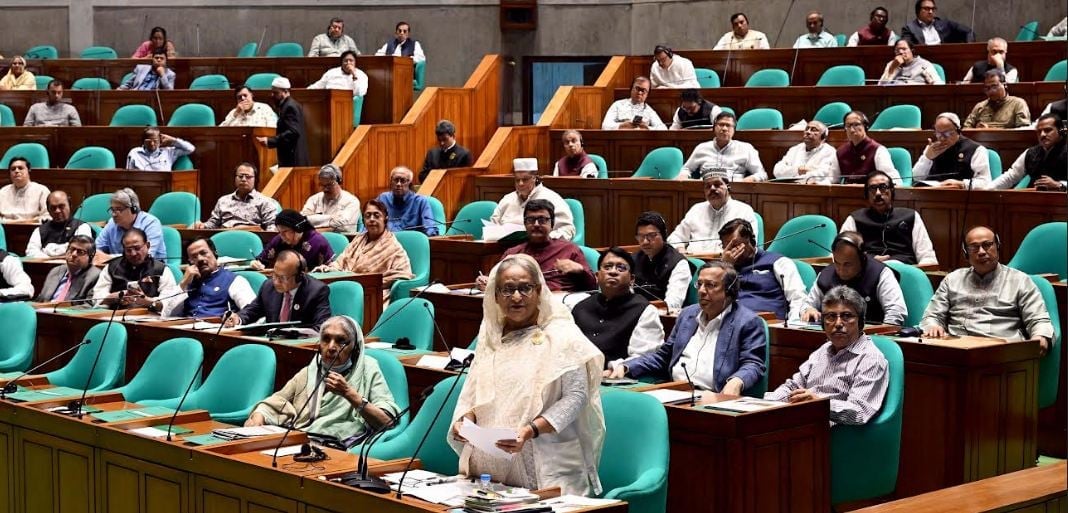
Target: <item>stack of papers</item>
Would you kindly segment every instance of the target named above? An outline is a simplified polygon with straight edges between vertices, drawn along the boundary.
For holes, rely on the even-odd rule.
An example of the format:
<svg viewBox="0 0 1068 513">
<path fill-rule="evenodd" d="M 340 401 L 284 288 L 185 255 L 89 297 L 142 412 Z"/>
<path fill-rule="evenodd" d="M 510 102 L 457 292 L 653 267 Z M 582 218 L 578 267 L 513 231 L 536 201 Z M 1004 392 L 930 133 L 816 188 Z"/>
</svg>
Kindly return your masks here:
<svg viewBox="0 0 1068 513">
<path fill-rule="evenodd" d="M 693 396 L 690 391 L 683 391 L 667 389 L 656 389 L 654 390 L 646 391 L 645 394 L 652 396 L 664 404 L 676 404 L 689 403 L 692 398 L 697 399 L 701 399 L 701 394 L 697 392 L 696 396 Z"/>
<path fill-rule="evenodd" d="M 476 489 L 466 496 L 464 503 L 464 511 L 489 513 L 504 512 L 517 512 L 552 511 L 552 508 L 538 503 L 540 498 L 528 490 L 519 488 L 510 488 L 505 490 L 492 490 Z"/>
<path fill-rule="evenodd" d="M 747 397 L 743 397 L 738 399 L 719 402 L 713 404 L 705 405 L 705 409 L 717 410 L 740 413 L 752 412 L 781 406 L 785 403 L 774 401 Z"/>
<path fill-rule="evenodd" d="M 521 232 L 525 237 L 526 231 L 525 226 L 518 224 L 496 224 L 487 220 L 483 220 L 483 240 L 489 242 L 497 241 L 505 238 L 517 232 Z"/>
<path fill-rule="evenodd" d="M 563 495 L 558 497 L 541 501 L 539 504 L 551 506 L 554 513 L 567 513 L 586 508 L 604 506 L 621 502 L 614 499 L 604 499 L 592 498 L 574 495 Z"/>
<path fill-rule="evenodd" d="M 286 428 L 280 426 L 262 425 L 264 426 L 245 427 L 217 429 L 212 432 L 212 435 L 227 440 L 234 440 L 285 433 Z"/>
</svg>

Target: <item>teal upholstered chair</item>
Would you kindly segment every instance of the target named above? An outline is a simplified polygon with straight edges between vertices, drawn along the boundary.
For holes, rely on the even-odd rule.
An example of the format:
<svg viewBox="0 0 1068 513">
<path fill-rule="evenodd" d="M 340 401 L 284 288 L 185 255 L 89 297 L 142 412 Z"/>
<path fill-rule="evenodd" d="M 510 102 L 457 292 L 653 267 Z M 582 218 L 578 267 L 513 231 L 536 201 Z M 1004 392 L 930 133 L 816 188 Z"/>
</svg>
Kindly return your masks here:
<svg viewBox="0 0 1068 513">
<path fill-rule="evenodd" d="M 887 149 L 894 167 L 898 172 L 901 178 L 901 186 L 913 186 L 912 165 L 911 156 L 906 148 L 898 147 L 888 147 Z"/>
<path fill-rule="evenodd" d="M 817 81 L 816 86 L 861 86 L 865 85 L 865 75 L 862 67 L 854 65 L 840 65 L 833 66 L 825 70 Z"/>
<path fill-rule="evenodd" d="M 279 42 L 271 46 L 267 51 L 265 55 L 267 57 L 304 57 L 304 52 L 303 48 L 300 43 L 292 42 Z"/>
<path fill-rule="evenodd" d="M 263 251 L 263 243 L 259 236 L 250 232 L 239 230 L 233 230 L 231 231 L 222 231 L 210 236 L 217 249 L 218 255 L 240 259 L 247 259 L 256 257 Z"/>
<path fill-rule="evenodd" d="M 698 303 L 698 296 L 696 286 L 697 279 L 701 268 L 705 262 L 694 257 L 686 257 L 694 270 L 690 285 L 687 289 L 687 294 L 684 302 L 684 306 L 687 306 Z"/>
<path fill-rule="evenodd" d="M 394 354 L 378 349 L 367 349 L 366 354 L 377 362 L 388 387 L 399 410 L 403 410 L 409 406 L 409 400 L 408 383 L 404 367 Z M 410 423 L 410 416 L 406 412 L 401 418 L 398 424 L 382 435 L 381 444 L 403 433 Z"/>
<path fill-rule="evenodd" d="M 987 148 L 990 171 L 992 180 L 996 179 L 1001 176 L 1003 169 L 1002 161 L 1000 155 L 997 151 L 990 148 Z"/>
<path fill-rule="evenodd" d="M 601 387 L 601 397 L 606 426 L 605 439 L 598 471 L 603 489 L 603 497 L 627 501 L 630 513 L 662 513 L 666 510 L 669 458 L 670 452 L 667 417 L 664 407 L 654 398 L 645 394 Z"/>
<path fill-rule="evenodd" d="M 353 281 L 334 281 L 328 285 L 329 291 L 329 301 L 332 315 L 346 315 L 350 317 L 358 323 L 362 323 L 364 315 L 364 291 L 363 287 L 360 283 Z"/>
<path fill-rule="evenodd" d="M 66 164 L 65 168 L 70 169 L 116 169 L 116 160 L 114 154 L 107 148 L 96 146 L 87 146 L 79 149 L 73 154 Z"/>
<path fill-rule="evenodd" d="M 12 127 L 16 126 L 16 123 L 13 112 L 9 106 L 0 103 L 0 127 Z"/>
<path fill-rule="evenodd" d="M 47 148 L 39 143 L 28 142 L 30 143 L 18 143 L 11 146 L 4 154 L 0 162 L 0 168 L 6 169 L 9 167 L 11 159 L 15 157 L 25 157 L 29 162 L 31 167 L 37 169 L 50 168 L 50 159 Z"/>
<path fill-rule="evenodd" d="M 37 319 L 35 309 L 27 302 L 14 302 L 10 303 L 0 303 L 0 325 L 4 326 L 4 331 L 0 338 L 0 372 L 23 372 L 29 368 L 33 360 L 35 346 Z"/>
<path fill-rule="evenodd" d="M 108 210 L 110 207 L 110 193 L 100 193 L 86 197 L 75 212 L 73 217 L 88 223 L 107 222 L 110 218 L 110 214 Z"/>
<path fill-rule="evenodd" d="M 595 154 L 588 154 L 589 158 L 594 162 L 598 170 L 597 178 L 604 179 L 608 178 L 608 172 L 607 165 L 605 160 L 602 156 Z"/>
<path fill-rule="evenodd" d="M 403 337 L 409 338 L 411 344 L 421 350 L 431 350 L 433 345 L 434 323 L 434 305 L 423 298 L 397 298 L 392 301 L 379 318 L 375 326 L 368 334 L 375 336 L 384 342 L 393 343 Z M 409 302 L 414 302 L 410 307 L 404 308 Z"/>
<path fill-rule="evenodd" d="M 37 90 L 42 91 L 46 90 L 48 85 L 54 78 L 50 76 L 44 75 L 35 75 L 35 85 Z"/>
<path fill-rule="evenodd" d="M 126 327 L 120 323 L 111 323 L 110 330 L 107 322 L 101 322 L 91 327 L 83 339 L 90 342 L 80 347 L 68 363 L 60 369 L 44 374 L 50 384 L 82 390 L 88 381 L 88 391 L 101 391 L 114 388 L 121 383 L 124 377 L 127 336 Z M 99 360 L 90 380 L 90 370 L 100 351 Z M 107 335 L 106 341 L 104 337 L 105 331 Z"/>
<path fill-rule="evenodd" d="M 765 372 L 756 383 L 749 388 L 743 391 L 743 395 L 761 399 L 768 389 L 768 379 L 771 373 L 770 366 L 771 359 L 770 338 L 770 334 L 768 325 L 765 319 L 761 318 L 761 322 L 763 326 L 765 338 Z"/>
<path fill-rule="evenodd" d="M 896 342 L 881 336 L 872 336 L 873 341 L 888 361 L 888 386 L 881 410 L 864 426 L 838 425 L 831 429 L 830 459 L 831 463 L 831 504 L 839 504 L 888 495 L 895 490 L 900 458 L 902 406 L 905 385 L 903 355 Z"/>
<path fill-rule="evenodd" d="M 210 106 L 197 103 L 188 103 L 180 106 L 173 112 L 167 123 L 168 127 L 212 127 L 216 126 L 216 120 L 214 111 Z"/>
<path fill-rule="evenodd" d="M 762 216 L 758 213 L 754 211 L 754 217 L 757 224 L 753 227 L 756 237 L 757 245 L 762 247 L 765 239 L 764 232 L 764 221 Z"/>
<path fill-rule="evenodd" d="M 57 59 L 59 55 L 56 47 L 51 45 L 39 45 L 30 48 L 23 53 L 23 57 L 26 59 Z"/>
<path fill-rule="evenodd" d="M 328 242 L 335 255 L 340 255 L 348 245 L 350 241 L 345 235 L 335 232 L 321 232 L 321 234 Z"/>
<path fill-rule="evenodd" d="M 936 73 L 940 78 L 943 84 L 946 83 L 946 75 L 943 66 L 937 63 L 931 63 L 934 68 Z"/>
<path fill-rule="evenodd" d="M 887 108 L 880 113 L 872 123 L 869 130 L 887 130 L 896 128 L 907 129 L 917 129 L 921 128 L 921 112 L 918 106 L 904 104 L 906 105 L 895 105 Z"/>
<path fill-rule="evenodd" d="M 1068 79 L 1068 60 L 1060 60 L 1051 66 L 1046 75 L 1043 81 L 1050 82 L 1063 82 Z"/>
<path fill-rule="evenodd" d="M 684 158 L 681 150 L 675 147 L 661 147 L 650 151 L 645 157 L 639 167 L 632 176 L 632 178 L 674 179 L 677 176 L 684 162 Z"/>
<path fill-rule="evenodd" d="M 267 276 L 266 274 L 254 271 L 245 270 L 236 272 L 237 275 L 245 278 L 249 283 L 253 291 L 257 293 L 262 286 L 267 280 Z M 357 318 L 358 321 L 363 318 Z"/>
<path fill-rule="evenodd" d="M 85 59 L 118 59 L 118 54 L 113 48 L 106 46 L 90 46 L 80 52 L 80 58 Z"/>
<path fill-rule="evenodd" d="M 583 255 L 592 271 L 596 273 L 598 269 L 601 256 L 598 250 L 583 245 L 579 246 L 583 253 Z"/>
<path fill-rule="evenodd" d="M 6 237 L 6 233 L 2 224 L 0 224 L 0 249 L 7 250 Z"/>
<path fill-rule="evenodd" d="M 200 198 L 192 193 L 184 192 L 168 192 L 157 197 L 150 206 L 148 212 L 158 218 L 162 225 L 185 225 L 190 226 L 199 220 L 201 208 Z"/>
<path fill-rule="evenodd" d="M 115 390 L 122 393 L 125 400 L 136 403 L 147 400 L 164 400 L 179 399 L 189 385 L 190 381 L 194 381 L 193 390 L 200 385 L 201 364 L 203 360 L 203 347 L 198 340 L 183 337 L 166 340 L 155 347 L 137 373 L 127 384 Z"/>
<path fill-rule="evenodd" d="M 790 85 L 790 78 L 786 71 L 779 69 L 763 69 L 754 73 L 746 82 L 745 87 L 786 87 Z"/>
<path fill-rule="evenodd" d="M 111 85 L 105 78 L 87 77 L 76 79 L 71 86 L 71 90 L 108 90 L 112 89 Z"/>
<path fill-rule="evenodd" d="M 446 231 L 446 227 L 444 222 L 446 217 L 443 205 L 439 199 L 433 196 L 425 196 L 431 210 L 431 215 L 435 218 L 432 220 L 423 220 L 424 224 L 429 225 L 436 226 L 438 235 L 443 235 Z"/>
<path fill-rule="evenodd" d="M 1020 29 L 1015 39 L 1017 41 L 1024 42 L 1035 41 L 1039 35 L 1038 33 L 1039 21 L 1031 21 L 1020 27 Z"/>
<path fill-rule="evenodd" d="M 467 234 L 472 235 L 475 240 L 482 240 L 482 220 L 489 220 L 493 213 L 497 204 L 491 201 L 474 201 L 463 206 L 456 215 L 453 223 L 447 230 L 446 235 L 458 235 Z"/>
<path fill-rule="evenodd" d="M 835 35 L 836 41 L 838 47 L 846 47 L 848 43 L 848 38 L 845 33 L 840 33 Z"/>
<path fill-rule="evenodd" d="M 757 108 L 744 112 L 737 120 L 737 124 L 736 128 L 739 130 L 752 130 L 756 129 L 771 130 L 779 130 L 783 129 L 784 124 L 781 112 L 776 109 L 770 108 Z"/>
<path fill-rule="evenodd" d="M 827 250 L 822 248 L 830 248 L 837 233 L 837 226 L 835 222 L 826 216 L 809 214 L 796 217 L 784 223 L 777 233 L 776 237 L 792 233 L 822 224 L 823 226 L 801 235 L 774 241 L 768 246 L 767 251 L 776 252 L 790 258 L 807 258 L 828 256 Z M 809 239 L 814 241 L 820 245 L 810 243 Z"/>
<path fill-rule="evenodd" d="M 399 243 L 407 253 L 414 277 L 407 280 L 398 280 L 393 283 L 390 289 L 390 297 L 394 300 L 409 297 L 409 292 L 412 288 L 427 285 L 429 281 L 430 257 L 429 239 L 424 233 L 412 231 L 394 232 Z"/>
<path fill-rule="evenodd" d="M 138 126 L 142 127 L 149 126 L 154 126 L 158 125 L 156 111 L 148 105 L 125 105 L 116 110 L 112 117 L 109 126 Z"/>
<path fill-rule="evenodd" d="M 242 46 L 237 53 L 236 57 L 242 58 L 255 57 L 257 53 L 258 49 L 258 42 L 249 42 Z"/>
<path fill-rule="evenodd" d="M 795 265 L 806 290 L 811 289 L 817 278 L 817 274 L 811 264 L 802 260 L 792 259 Z"/>
<path fill-rule="evenodd" d="M 353 99 L 353 127 L 359 126 L 362 120 L 362 112 L 364 104 L 364 96 L 354 96 Z"/>
<path fill-rule="evenodd" d="M 582 203 L 575 199 L 569 198 L 564 199 L 568 205 L 572 213 L 575 230 L 575 234 L 571 241 L 578 245 L 585 245 L 585 218 L 584 209 Z"/>
<path fill-rule="evenodd" d="M 1068 277 L 1068 222 L 1051 222 L 1036 226 L 1029 231 L 1010 261 L 1005 265 L 1029 274 L 1056 273 L 1062 281 Z"/>
<path fill-rule="evenodd" d="M 426 60 L 420 61 L 414 63 L 413 76 L 413 89 L 416 91 L 422 91 L 426 86 Z"/>
<path fill-rule="evenodd" d="M 172 275 L 176 281 L 180 281 L 183 275 L 181 271 L 181 264 L 185 259 L 182 254 L 183 250 L 181 236 L 177 229 L 165 225 L 161 227 L 164 244 L 166 248 L 167 264 L 172 271 Z"/>
<path fill-rule="evenodd" d="M 281 76 L 280 74 L 269 72 L 257 73 L 249 76 L 245 82 L 245 86 L 253 90 L 267 90 L 271 89 L 271 84 L 274 79 Z"/>
<path fill-rule="evenodd" d="M 1031 179 L 1030 175 L 1024 175 L 1020 180 L 1015 186 L 1014 189 L 1020 190 L 1029 188 Z"/>
<path fill-rule="evenodd" d="M 183 155 L 176 160 L 172 168 L 172 171 L 192 170 L 194 167 L 192 161 L 188 155 Z"/>
<path fill-rule="evenodd" d="M 849 104 L 842 102 L 832 102 L 822 106 L 813 116 L 813 120 L 820 121 L 829 127 L 834 126 L 841 126 L 845 115 L 852 109 Z"/>
<path fill-rule="evenodd" d="M 197 77 L 192 82 L 189 87 L 190 90 L 225 90 L 230 88 L 230 84 L 228 79 L 225 75 L 217 74 L 210 74 Z"/>
<path fill-rule="evenodd" d="M 1040 359 L 1039 368 L 1038 405 L 1040 409 L 1052 406 L 1057 397 L 1059 385 L 1060 359 L 1062 336 L 1061 321 L 1057 302 L 1053 287 L 1048 280 L 1039 276 L 1031 275 L 1032 279 L 1039 291 L 1047 308 L 1054 331 L 1053 341 L 1045 356 Z"/>
<path fill-rule="evenodd" d="M 701 88 L 717 88 L 721 86 L 721 81 L 717 72 L 711 69 L 705 68 L 695 68 L 696 78 Z"/>
<path fill-rule="evenodd" d="M 446 378 L 434 386 L 434 390 L 421 407 L 409 426 L 392 439 L 373 446 L 370 451 L 370 457 L 385 460 L 412 457 L 425 433 L 429 433 L 423 446 L 417 456 L 425 470 L 454 476 L 458 471 L 458 456 L 447 443 L 446 438 L 452 422 L 451 415 L 443 413 L 435 419 L 435 414 L 439 408 L 444 412 L 451 412 L 455 409 L 456 401 L 463 386 L 464 376 Z M 459 380 L 453 391 L 453 382 Z"/>
<path fill-rule="evenodd" d="M 918 326 L 929 303 L 934 293 L 930 280 L 924 272 L 917 267 L 892 260 L 883 262 L 894 271 L 902 290 L 907 311 L 907 315 L 904 326 Z"/>
</svg>

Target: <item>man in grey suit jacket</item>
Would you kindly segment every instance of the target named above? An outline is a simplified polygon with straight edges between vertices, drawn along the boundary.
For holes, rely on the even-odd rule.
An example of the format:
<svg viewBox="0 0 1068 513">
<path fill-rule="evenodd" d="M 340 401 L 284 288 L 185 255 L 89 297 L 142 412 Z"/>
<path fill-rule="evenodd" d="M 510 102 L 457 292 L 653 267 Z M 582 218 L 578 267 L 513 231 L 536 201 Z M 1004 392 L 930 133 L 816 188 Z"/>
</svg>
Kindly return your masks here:
<svg viewBox="0 0 1068 513">
<path fill-rule="evenodd" d="M 49 272 L 35 301 L 42 302 L 83 300 L 91 297 L 93 289 L 99 277 L 100 271 L 92 262 L 96 251 L 95 243 L 90 237 L 83 235 L 75 235 L 69 242 L 65 255 L 66 263 L 55 267 Z"/>
<path fill-rule="evenodd" d="M 167 67 L 167 56 L 164 51 L 153 54 L 152 64 L 139 64 L 135 68 L 132 76 L 117 88 L 121 90 L 146 90 L 165 89 L 170 90 L 174 89 L 175 77 L 175 72 Z"/>
</svg>

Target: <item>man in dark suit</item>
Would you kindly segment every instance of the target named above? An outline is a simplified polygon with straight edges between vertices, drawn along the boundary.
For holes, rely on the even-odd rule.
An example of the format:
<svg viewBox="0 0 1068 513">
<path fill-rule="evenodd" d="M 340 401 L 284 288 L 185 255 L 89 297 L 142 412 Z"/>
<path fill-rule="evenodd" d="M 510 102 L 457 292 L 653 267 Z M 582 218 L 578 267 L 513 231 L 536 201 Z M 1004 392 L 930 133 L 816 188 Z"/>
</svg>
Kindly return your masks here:
<svg viewBox="0 0 1068 513">
<path fill-rule="evenodd" d="M 456 139 L 456 128 L 450 120 L 442 120 L 437 123 L 435 130 L 438 145 L 428 150 L 425 157 L 423 166 L 419 174 L 420 182 L 424 181 L 431 170 L 471 166 L 473 162 L 472 156 L 467 149 L 457 144 Z"/>
<path fill-rule="evenodd" d="M 75 235 L 67 245 L 65 256 L 66 264 L 57 266 L 50 271 L 45 280 L 41 290 L 35 301 L 42 302 L 83 300 L 92 296 L 92 292 L 100 274 L 100 270 L 92 264 L 96 249 L 93 239 L 84 235 Z"/>
<path fill-rule="evenodd" d="M 683 308 L 670 337 L 654 352 L 627 359 L 604 373 L 610 377 L 660 375 L 676 380 L 686 380 L 688 374 L 697 388 L 733 395 L 739 395 L 759 382 L 766 372 L 766 341 L 764 324 L 755 313 L 737 302 L 739 286 L 737 272 L 729 263 L 712 260 L 699 270 L 697 285 L 700 303 Z"/>
<path fill-rule="evenodd" d="M 277 106 L 278 116 L 276 136 L 272 137 L 257 137 L 256 140 L 270 148 L 277 148 L 277 158 L 279 167 L 309 166 L 310 164 L 302 106 L 290 96 L 291 82 L 283 77 L 277 77 L 272 82 L 271 94 Z"/>
<path fill-rule="evenodd" d="M 934 0 L 916 0 L 915 5 L 916 18 L 908 22 L 902 29 L 901 39 L 909 41 L 913 46 L 922 45 L 933 45 L 945 43 L 959 43 L 974 42 L 975 36 L 971 28 L 951 20 L 946 20 L 936 17 L 937 8 Z"/>
<path fill-rule="evenodd" d="M 331 316 L 328 287 L 320 281 L 307 275 L 307 266 L 299 254 L 291 250 L 284 250 L 278 254 L 270 281 L 264 282 L 254 300 L 235 315 L 228 319 L 227 326 L 252 323 L 264 317 L 268 323 L 300 321 L 301 325 L 318 330 L 322 324 Z"/>
</svg>

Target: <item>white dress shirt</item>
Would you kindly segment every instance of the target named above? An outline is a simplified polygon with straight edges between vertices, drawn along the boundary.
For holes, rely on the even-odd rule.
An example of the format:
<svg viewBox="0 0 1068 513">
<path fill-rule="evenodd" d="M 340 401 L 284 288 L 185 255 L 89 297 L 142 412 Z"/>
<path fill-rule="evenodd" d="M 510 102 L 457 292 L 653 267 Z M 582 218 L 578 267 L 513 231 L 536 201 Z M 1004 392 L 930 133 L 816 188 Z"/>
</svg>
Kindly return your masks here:
<svg viewBox="0 0 1068 513">
<path fill-rule="evenodd" d="M 559 194 L 543 185 L 536 185 L 525 200 L 520 200 L 517 192 L 513 191 L 501 198 L 489 221 L 495 224 L 511 224 L 524 225 L 524 207 L 531 199 L 541 199 L 550 201 L 554 205 L 555 213 L 555 223 L 549 235 L 552 239 L 572 240 L 576 233 L 571 209 Z"/>
<path fill-rule="evenodd" d="M 940 36 L 935 28 L 933 23 L 927 24 L 917 21 L 922 30 L 922 34 L 926 45 L 937 45 L 941 43 Z"/>
<path fill-rule="evenodd" d="M 414 62 L 421 62 L 426 61 L 425 54 L 419 41 L 415 41 L 412 58 L 413 58 Z M 388 42 L 376 51 L 375 55 L 380 56 L 385 56 L 388 48 Z M 403 50 L 401 45 L 397 45 L 394 50 L 392 56 L 403 57 L 402 52 Z"/>
<path fill-rule="evenodd" d="M 715 139 L 696 146 L 693 152 L 683 166 L 676 178 L 680 180 L 689 179 L 694 171 L 698 171 L 702 174 L 712 170 L 723 170 L 732 174 L 732 181 L 739 181 L 748 176 L 753 176 L 758 181 L 767 181 L 767 174 L 760 160 L 759 153 L 751 144 L 742 141 L 732 140 L 721 149 Z"/>
<path fill-rule="evenodd" d="M 904 301 L 902 290 L 893 272 L 889 267 L 885 267 L 880 274 L 876 292 L 884 311 L 884 324 L 903 325 L 907 316 L 907 308 Z M 820 311 L 824 294 L 815 282 L 807 295 L 805 307 Z"/>
<path fill-rule="evenodd" d="M 353 79 L 353 75 L 344 73 L 341 67 L 336 67 L 328 70 L 323 74 L 319 80 L 314 83 L 307 86 L 307 89 L 328 89 L 351 90 L 354 97 L 366 95 L 368 88 L 368 78 L 365 72 L 357 68 L 353 68 L 357 78 Z"/>
<path fill-rule="evenodd" d="M 769 49 L 770 47 L 768 40 L 765 34 L 759 31 L 750 29 L 744 37 L 739 39 L 735 35 L 733 31 L 725 33 L 714 46 L 713 50 L 733 50 L 756 49 Z"/>
<path fill-rule="evenodd" d="M 938 265 L 937 257 L 933 247 L 933 243 L 919 212 L 916 212 L 913 223 L 912 235 L 912 249 L 918 265 Z M 841 227 L 840 231 L 856 231 L 856 224 L 854 219 L 851 215 L 846 218 Z"/>
<path fill-rule="evenodd" d="M 807 291 L 795 264 L 791 258 L 783 257 L 776 260 L 773 265 L 773 269 L 776 274 L 776 280 L 783 291 L 788 304 L 788 310 L 787 315 L 789 319 L 799 319 L 801 311 L 804 309 L 807 296 Z"/>
<path fill-rule="evenodd" d="M 716 381 L 714 375 L 717 340 L 724 317 L 733 309 L 733 305 L 728 305 L 726 309 L 713 319 L 708 320 L 703 312 L 697 315 L 698 328 L 685 346 L 679 359 L 671 370 L 672 379 L 676 381 L 685 381 L 687 370 L 692 381 L 697 388 L 705 390 L 714 390 Z"/>
<path fill-rule="evenodd" d="M 987 187 L 991 179 L 991 174 L 989 162 L 989 153 L 986 148 L 981 145 L 974 152 L 970 161 L 970 166 L 973 172 L 973 178 L 963 180 L 966 188 L 982 189 Z M 928 176 L 933 165 L 933 161 L 925 156 L 927 150 L 926 146 L 913 167 L 913 183 L 923 180 Z M 948 178 L 944 177 L 942 178 L 935 178 L 934 181 L 940 182 Z"/>
<path fill-rule="evenodd" d="M 700 88 L 692 61 L 679 55 L 673 55 L 671 64 L 667 68 L 663 68 L 658 62 L 654 61 L 651 67 L 650 74 L 650 80 L 653 88 Z"/>
<path fill-rule="evenodd" d="M 301 214 L 307 217 L 310 223 L 317 228 L 329 228 L 341 233 L 356 232 L 360 211 L 360 200 L 348 191 L 342 190 L 340 197 L 336 200 L 327 200 L 323 192 L 316 193 L 309 197 L 301 210 Z"/>
<path fill-rule="evenodd" d="M 633 104 L 629 98 L 625 98 L 616 101 L 611 105 L 602 122 L 602 130 L 609 130 L 619 129 L 620 125 L 625 122 L 631 121 L 637 116 L 641 116 L 648 124 L 650 130 L 665 130 L 666 127 L 654 109 L 645 103 Z"/>
<path fill-rule="evenodd" d="M 1025 162 L 1027 150 L 1024 150 L 1007 171 L 987 185 L 987 189 L 1009 189 L 1015 187 L 1027 174 Z M 1068 182 L 1062 180 L 1059 182 L 1063 185 L 1068 184 Z M 1035 186 L 1031 183 L 1030 187 Z"/>
<path fill-rule="evenodd" d="M 718 210 L 714 209 L 709 202 L 703 201 L 691 207 L 683 219 L 675 228 L 669 236 L 667 242 L 681 250 L 684 248 L 691 253 L 719 252 L 722 248 L 718 235 L 720 228 L 732 219 L 740 218 L 749 222 L 751 226 L 756 226 L 756 222 L 754 212 L 751 206 L 738 200 L 728 199 L 722 208 Z"/>
<path fill-rule="evenodd" d="M 837 37 L 825 30 L 818 34 L 806 33 L 798 36 L 792 48 L 798 49 L 817 48 L 838 47 Z"/>
<path fill-rule="evenodd" d="M 49 243 L 42 248 L 41 244 L 40 227 L 34 229 L 27 244 L 26 255 L 27 258 L 49 258 L 60 257 L 66 254 L 68 243 L 57 244 L 55 243 Z M 75 231 L 73 235 L 82 235 L 93 238 L 91 229 L 89 223 L 82 223 Z"/>
<path fill-rule="evenodd" d="M 682 309 L 691 285 L 692 275 L 688 260 L 683 259 L 678 262 L 669 276 L 668 283 L 666 289 L 664 300 L 670 313 L 675 314 Z"/>
<path fill-rule="evenodd" d="M 673 115 L 672 123 L 670 127 L 671 130 L 679 130 L 683 128 L 679 115 L 679 108 L 677 108 Z M 713 126 L 715 122 L 715 118 L 723 111 L 718 105 L 713 105 L 709 117 L 708 125 Z"/>
<path fill-rule="evenodd" d="M 0 289 L 0 297 L 6 298 L 25 295 L 32 299 L 34 292 L 34 288 L 28 275 L 23 269 L 21 261 L 13 255 L 9 254 L 0 262 L 0 274 L 2 274 L 3 278 L 11 287 Z"/>
<path fill-rule="evenodd" d="M 775 178 L 788 178 L 801 177 L 803 183 L 831 184 L 831 162 L 837 159 L 836 150 L 825 142 L 821 142 L 818 146 L 810 150 L 806 149 L 805 143 L 802 142 L 790 148 L 779 162 L 774 166 L 773 171 Z M 799 175 L 798 169 L 801 165 L 806 167 L 805 175 Z"/>
</svg>

